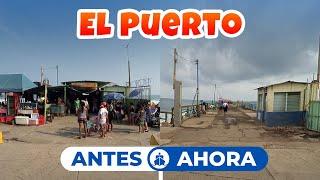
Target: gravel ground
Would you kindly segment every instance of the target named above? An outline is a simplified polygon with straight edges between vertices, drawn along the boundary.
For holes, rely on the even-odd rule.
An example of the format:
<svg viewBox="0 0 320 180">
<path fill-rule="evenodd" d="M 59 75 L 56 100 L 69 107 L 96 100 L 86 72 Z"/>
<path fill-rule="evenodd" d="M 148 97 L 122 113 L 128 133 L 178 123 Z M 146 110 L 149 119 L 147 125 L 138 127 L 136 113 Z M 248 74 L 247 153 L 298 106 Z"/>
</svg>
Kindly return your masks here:
<svg viewBox="0 0 320 180">
<path fill-rule="evenodd" d="M 161 140 L 165 145 L 204 146 L 255 146 L 260 146 L 265 148 L 269 156 L 269 162 L 266 168 L 259 172 L 241 172 L 237 173 L 231 172 L 181 172 L 177 173 L 173 172 L 163 174 L 165 180 L 185 180 L 230 179 L 275 179 L 279 180 L 286 179 L 319 179 L 320 175 L 320 138 L 302 138 L 299 136 L 283 134 L 276 131 L 266 131 L 264 127 L 259 124 L 256 124 L 252 116 L 252 112 L 248 112 L 232 109 L 224 116 L 222 112 L 208 114 L 198 118 L 189 119 L 182 124 L 183 127 L 161 127 L 160 134 Z M 226 119 L 237 119 L 235 124 L 226 125 Z"/>
</svg>

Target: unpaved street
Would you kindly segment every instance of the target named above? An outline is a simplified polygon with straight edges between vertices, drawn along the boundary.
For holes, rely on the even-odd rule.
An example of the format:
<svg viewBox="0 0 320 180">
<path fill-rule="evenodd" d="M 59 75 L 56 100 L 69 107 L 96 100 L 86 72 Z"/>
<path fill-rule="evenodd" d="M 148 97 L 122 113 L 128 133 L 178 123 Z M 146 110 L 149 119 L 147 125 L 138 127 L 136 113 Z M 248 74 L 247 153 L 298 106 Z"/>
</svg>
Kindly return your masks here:
<svg viewBox="0 0 320 180">
<path fill-rule="evenodd" d="M 209 179 L 282 179 L 319 179 L 320 175 L 320 144 L 319 137 L 312 137 L 298 135 L 294 133 L 289 134 L 283 133 L 279 133 L 273 130 L 269 130 L 263 126 L 254 122 L 254 112 L 245 112 L 234 109 L 228 112 L 225 117 L 222 112 L 210 112 L 200 118 L 193 118 L 185 121 L 182 125 L 184 127 L 161 127 L 161 139 L 164 145 L 205 146 L 260 146 L 265 148 L 269 156 L 269 162 L 267 168 L 259 172 L 242 172 L 236 173 L 232 172 L 203 172 L 165 173 L 164 177 L 167 180 L 173 179 L 178 180 L 198 179 L 196 180 Z M 225 119 L 231 119 L 231 123 L 235 118 L 237 122 L 228 126 L 225 125 Z"/>
<path fill-rule="evenodd" d="M 97 134 L 90 137 L 78 139 L 78 125 L 75 117 L 69 116 L 67 117 L 55 118 L 53 122 L 42 126 L 23 126 L 0 124 L 0 131 L 3 131 L 5 142 L 0 145 L 0 179 L 7 180 L 21 179 L 25 180 L 44 179 L 48 180 L 53 179 L 80 180 L 95 179 L 93 180 L 104 179 L 129 180 L 150 179 L 157 179 L 159 175 L 155 172 L 69 172 L 63 168 L 60 162 L 60 155 L 63 150 L 70 146 L 149 146 L 150 135 L 158 133 L 158 129 L 151 129 L 149 133 L 138 134 L 138 126 L 118 125 L 114 125 L 114 131 L 107 134 L 107 138 L 101 140 Z"/>
</svg>

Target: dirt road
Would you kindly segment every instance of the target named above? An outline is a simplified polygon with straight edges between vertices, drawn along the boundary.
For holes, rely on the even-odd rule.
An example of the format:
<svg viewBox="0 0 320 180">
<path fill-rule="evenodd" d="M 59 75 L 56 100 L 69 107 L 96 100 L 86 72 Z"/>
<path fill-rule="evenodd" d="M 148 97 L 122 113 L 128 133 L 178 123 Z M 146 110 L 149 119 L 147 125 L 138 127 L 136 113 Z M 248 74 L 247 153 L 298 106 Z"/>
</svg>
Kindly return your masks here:
<svg viewBox="0 0 320 180">
<path fill-rule="evenodd" d="M 113 133 L 108 133 L 106 139 L 101 139 L 96 135 L 81 139 L 77 139 L 78 135 L 78 125 L 75 117 L 70 117 L 56 118 L 52 123 L 41 126 L 17 126 L 4 124 L 0 124 L 0 131 L 4 132 L 5 143 L 0 145 L 0 179 L 7 180 L 21 179 L 26 180 L 37 180 L 65 179 L 84 180 L 91 179 L 98 180 L 100 179 L 121 180 L 157 179 L 159 175 L 155 172 L 69 172 L 63 168 L 60 162 L 60 155 L 63 150 L 70 146 L 149 146 L 149 142 L 151 134 L 159 132 L 156 128 L 147 133 L 139 134 L 137 126 L 119 125 L 115 125 Z"/>
<path fill-rule="evenodd" d="M 185 121 L 181 127 L 161 127 L 161 140 L 167 143 L 164 145 L 207 146 L 260 146 L 265 148 L 269 156 L 269 162 L 267 166 L 263 171 L 257 172 L 242 172 L 238 173 L 224 172 L 204 172 L 166 173 L 164 176 L 166 180 L 174 179 L 179 180 L 198 179 L 196 180 L 209 179 L 275 179 L 279 180 L 286 179 L 319 179 L 320 175 L 320 143 L 319 138 L 304 138 L 300 136 L 279 134 L 273 131 L 268 131 L 261 125 L 255 123 L 252 113 L 245 113 L 236 109 L 231 109 L 224 117 L 223 113 L 212 112 L 202 116 L 201 118 L 193 118 Z M 229 126 L 225 123 L 228 118 L 231 125 Z"/>
</svg>

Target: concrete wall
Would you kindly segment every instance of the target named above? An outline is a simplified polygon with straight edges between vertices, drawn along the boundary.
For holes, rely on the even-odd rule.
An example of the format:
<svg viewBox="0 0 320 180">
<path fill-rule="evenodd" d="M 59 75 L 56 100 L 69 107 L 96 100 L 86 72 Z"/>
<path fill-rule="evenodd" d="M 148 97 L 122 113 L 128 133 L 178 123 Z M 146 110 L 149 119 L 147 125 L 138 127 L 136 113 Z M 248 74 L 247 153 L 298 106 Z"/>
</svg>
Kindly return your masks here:
<svg viewBox="0 0 320 180">
<path fill-rule="evenodd" d="M 305 123 L 305 116 L 306 112 L 304 111 L 299 111 L 295 112 L 265 112 L 264 115 L 264 121 L 265 125 L 269 127 L 284 126 L 303 126 Z"/>
</svg>

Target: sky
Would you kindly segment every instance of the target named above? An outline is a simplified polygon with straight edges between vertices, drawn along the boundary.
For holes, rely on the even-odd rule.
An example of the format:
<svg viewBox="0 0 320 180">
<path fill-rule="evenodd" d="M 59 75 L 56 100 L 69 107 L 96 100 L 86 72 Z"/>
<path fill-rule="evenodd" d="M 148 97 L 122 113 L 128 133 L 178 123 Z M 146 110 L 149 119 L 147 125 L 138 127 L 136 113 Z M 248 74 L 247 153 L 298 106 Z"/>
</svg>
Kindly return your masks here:
<svg viewBox="0 0 320 180">
<path fill-rule="evenodd" d="M 76 34 L 77 10 L 81 8 L 88 9 L 107 9 L 111 12 L 110 22 L 116 24 L 116 17 L 118 9 L 131 8 L 138 9 L 147 8 L 149 9 L 158 6 L 152 2 L 140 1 L 136 2 L 92 0 L 90 1 L 68 1 L 62 0 L 48 1 L 32 0 L 28 1 L 12 0 L 0 0 L 0 54 L 1 64 L 0 73 L 23 73 L 33 81 L 40 81 L 40 68 L 42 64 L 46 68 L 45 73 L 51 84 L 56 84 L 56 70 L 51 67 L 59 66 L 59 81 L 80 80 L 94 80 L 111 81 L 123 86 L 128 79 L 127 66 L 127 55 L 125 47 L 129 42 L 129 56 L 131 64 L 131 80 L 151 77 L 152 94 L 156 95 L 160 95 L 160 55 L 158 49 L 162 49 L 164 41 L 161 40 L 157 41 L 147 40 L 136 34 L 131 40 L 120 40 L 116 38 L 96 40 L 81 40 L 77 39 Z"/>
<path fill-rule="evenodd" d="M 163 97 L 172 97 L 172 73 L 173 49 L 177 48 L 178 54 L 187 59 L 199 59 L 200 99 L 213 99 L 213 85 L 216 84 L 218 96 L 235 100 L 256 100 L 256 87 L 287 80 L 302 81 L 312 80 L 312 74 L 316 72 L 320 29 L 319 12 L 320 2 L 316 0 L 300 1 L 296 0 L 290 1 L 271 0 L 267 1 L 253 1 L 245 0 L 241 1 L 201 0 L 193 1 L 189 0 L 181 1 L 127 1 L 123 0 L 113 1 L 99 0 L 83 1 L 69 1 L 61 0 L 49 1 L 31 0 L 27 1 L 11 0 L 0 0 L 0 54 L 1 64 L 0 73 L 23 73 L 34 81 L 40 81 L 40 65 L 46 66 L 45 74 L 52 84 L 56 83 L 55 69 L 51 68 L 59 64 L 59 81 L 80 80 L 95 80 L 112 81 L 121 85 L 125 84 L 128 78 L 127 69 L 127 56 L 125 47 L 129 42 L 129 56 L 131 63 L 132 80 L 148 77 L 152 77 L 152 94 L 159 94 Z M 111 39 L 91 40 L 79 40 L 76 36 L 76 13 L 79 8 L 109 9 L 110 13 L 110 22 L 116 25 L 116 15 L 118 10 L 128 8 L 140 10 L 159 9 L 175 9 L 180 10 L 189 8 L 198 9 L 220 9 L 224 10 L 233 9 L 241 11 L 246 20 L 246 27 L 244 31 L 239 37 L 231 39 L 220 36 L 216 39 L 178 40 L 154 40 L 144 39 L 139 33 L 134 33 L 131 40 L 120 40 L 115 37 Z M 194 64 L 179 60 L 177 78 L 183 82 L 183 98 L 192 99 L 195 93 L 196 81 L 196 73 Z"/>
<path fill-rule="evenodd" d="M 173 68 L 166 68 L 173 66 L 173 48 L 177 48 L 178 54 L 186 59 L 199 59 L 199 86 L 200 99 L 208 100 L 213 99 L 214 93 L 214 84 L 216 84 L 216 97 L 220 97 L 228 99 L 237 100 L 256 101 L 257 97 L 257 93 L 256 88 L 270 84 L 288 81 L 311 81 L 313 77 L 313 73 L 317 73 L 317 67 L 318 51 L 320 31 L 320 23 L 319 19 L 320 15 L 320 1 L 311 0 L 305 1 L 284 1 L 272 0 L 270 1 L 211 1 L 203 2 L 196 8 L 203 9 L 220 9 L 224 10 L 233 9 L 240 11 L 244 16 L 246 20 L 246 26 L 244 32 L 238 37 L 232 39 L 220 36 L 216 39 L 210 40 L 205 39 L 189 40 L 178 40 L 173 42 L 171 48 L 161 62 L 161 97 L 173 97 L 172 82 L 172 74 Z M 188 99 L 193 99 L 196 88 L 196 67 L 194 63 L 187 62 L 180 58 L 177 67 L 177 80 L 181 80 L 183 86 L 182 90 L 183 98 Z M 190 7 L 186 5 L 180 8 L 185 8 Z"/>
</svg>

